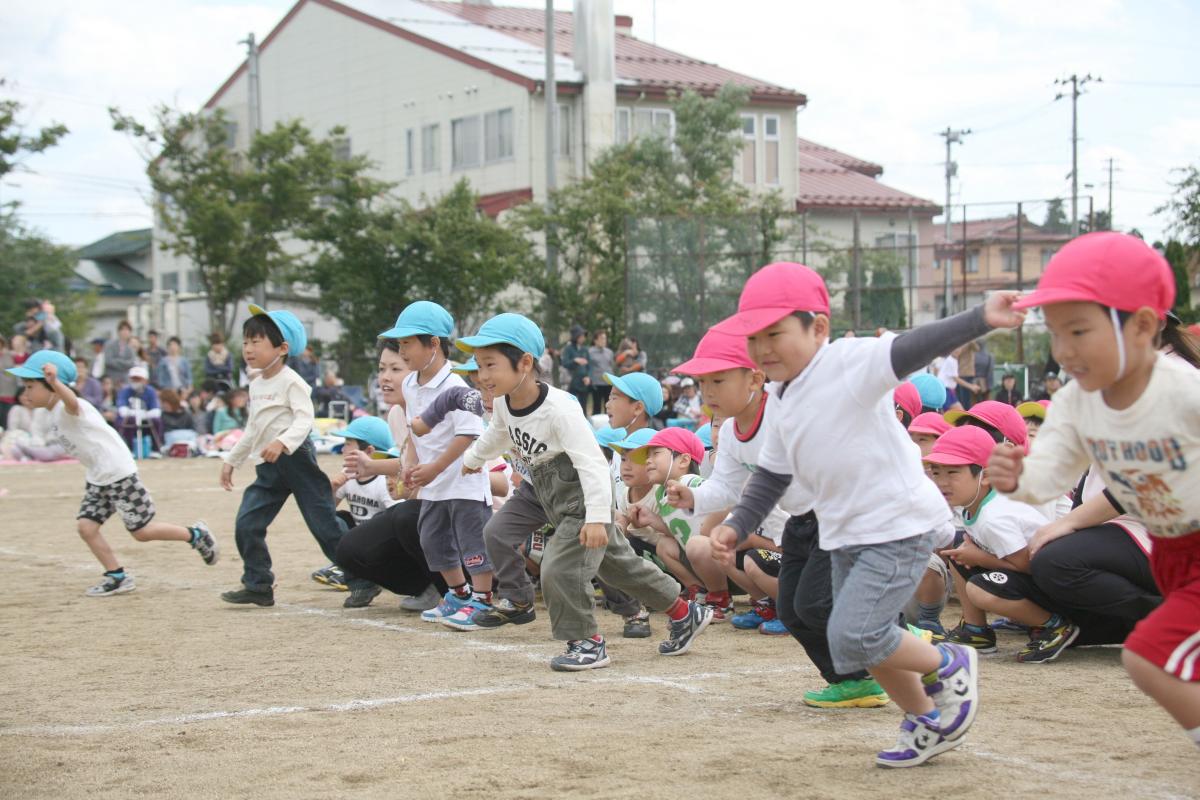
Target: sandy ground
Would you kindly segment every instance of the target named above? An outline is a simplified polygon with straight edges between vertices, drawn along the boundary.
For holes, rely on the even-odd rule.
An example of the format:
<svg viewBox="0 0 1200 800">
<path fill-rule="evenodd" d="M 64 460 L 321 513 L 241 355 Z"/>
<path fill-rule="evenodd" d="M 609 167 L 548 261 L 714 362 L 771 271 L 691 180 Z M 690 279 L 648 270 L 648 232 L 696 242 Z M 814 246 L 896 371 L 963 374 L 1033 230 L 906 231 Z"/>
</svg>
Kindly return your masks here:
<svg viewBox="0 0 1200 800">
<path fill-rule="evenodd" d="M 888 771 L 873 767 L 873 752 L 894 740 L 898 709 L 821 711 L 802 706 L 799 694 L 820 680 L 794 641 L 714 625 L 681 659 L 656 656 L 655 644 L 666 626 L 656 614 L 654 640 L 622 640 L 617 618 L 601 615 L 614 663 L 609 669 L 576 675 L 552 673 L 544 662 L 559 650 L 543 617 L 529 626 L 466 634 L 419 622 L 386 593 L 369 610 L 342 610 L 343 595 L 310 582 L 309 571 L 324 564 L 319 551 L 290 504 L 273 529 L 271 544 L 279 584 L 274 609 L 229 607 L 217 595 L 237 585 L 241 570 L 230 530 L 240 496 L 219 491 L 215 461 L 150 461 L 142 472 L 165 520 L 207 519 L 225 547 L 221 563 L 210 568 L 182 544 L 134 542 L 115 519 L 104 529 L 140 588 L 129 595 L 95 600 L 82 594 L 101 572 L 73 530 L 84 474 L 77 465 L 2 468 L 0 478 L 0 560 L 7 576 L 0 615 L 0 797 L 435 797 L 799 797 L 1008 796 L 1165 798 L 1200 797 L 1200 756 L 1169 718 L 1130 685 L 1112 648 L 1073 651 L 1052 665 L 1017 665 L 1018 637 L 1003 634 L 1000 654 L 983 659 L 983 706 L 965 745 L 914 770 Z"/>
</svg>

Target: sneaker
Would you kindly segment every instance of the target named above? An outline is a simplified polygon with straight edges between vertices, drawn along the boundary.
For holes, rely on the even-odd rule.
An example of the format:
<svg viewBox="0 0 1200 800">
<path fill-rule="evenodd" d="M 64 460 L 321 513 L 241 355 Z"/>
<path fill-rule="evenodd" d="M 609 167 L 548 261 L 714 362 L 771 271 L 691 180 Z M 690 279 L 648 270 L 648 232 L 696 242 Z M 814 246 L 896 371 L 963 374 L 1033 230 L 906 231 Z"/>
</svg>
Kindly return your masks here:
<svg viewBox="0 0 1200 800">
<path fill-rule="evenodd" d="M 374 584 L 368 584 L 368 585 L 354 589 L 346 599 L 343 604 L 343 608 L 364 608 L 370 605 L 373 599 L 382 592 L 382 588 Z"/>
<path fill-rule="evenodd" d="M 237 590 L 228 591 L 221 594 L 221 600 L 232 604 L 245 605 L 253 604 L 262 607 L 274 606 L 273 589 L 269 589 L 264 592 L 253 591 L 244 587 Z"/>
<path fill-rule="evenodd" d="M 708 626 L 712 619 L 712 610 L 708 606 L 693 602 L 688 604 L 688 614 L 680 620 L 671 620 L 669 626 L 669 639 L 660 643 L 659 648 L 660 655 L 669 656 L 676 656 L 684 654 L 689 650 L 696 637 Z"/>
<path fill-rule="evenodd" d="M 456 630 L 465 631 L 474 630 L 478 627 L 474 620 L 475 616 L 485 611 L 493 610 L 493 605 L 478 598 L 473 598 L 451 615 L 436 620 L 445 626 Z"/>
<path fill-rule="evenodd" d="M 733 607 L 731 594 L 727 592 L 708 592 L 705 596 L 704 602 L 712 612 L 712 623 L 723 623 L 728 621 L 733 614 Z"/>
<path fill-rule="evenodd" d="M 500 627 L 506 624 L 513 624 L 520 625 L 529 623 L 536 619 L 536 613 L 532 604 L 524 606 L 518 605 L 506 598 L 502 598 L 490 606 L 479 611 L 473 618 L 474 627 L 489 629 Z"/>
<path fill-rule="evenodd" d="M 193 549 L 197 550 L 206 564 L 211 566 L 218 562 L 220 555 L 220 548 L 204 520 L 197 520 L 189 530 L 193 533 L 194 539 L 191 545 Z"/>
<path fill-rule="evenodd" d="M 998 631 L 1008 631 L 1026 633 L 1030 632 L 1030 627 L 1014 621 L 1005 617 L 1000 617 L 991 623 L 991 629 Z"/>
<path fill-rule="evenodd" d="M 965 622 L 961 622 L 958 626 L 946 632 L 945 641 L 954 644 L 970 647 L 982 654 L 991 654 L 997 651 L 995 631 L 990 628 L 983 628 L 977 631 L 969 630 Z"/>
<path fill-rule="evenodd" d="M 768 598 L 761 600 L 755 601 L 749 610 L 740 614 L 732 615 L 730 621 L 734 628 L 746 630 L 758 629 L 765 622 L 775 619 L 775 610 L 773 601 Z"/>
<path fill-rule="evenodd" d="M 805 692 L 801 701 L 806 705 L 819 708 L 875 708 L 885 706 L 890 700 L 889 696 L 873 678 L 857 680 L 848 680 L 830 684 L 823 689 Z"/>
<path fill-rule="evenodd" d="M 1079 637 L 1080 627 L 1059 616 L 1062 625 L 1032 628 L 1030 640 L 1019 652 L 1016 658 L 1020 663 L 1047 663 L 1055 659 Z"/>
<path fill-rule="evenodd" d="M 313 580 L 321 584 L 335 589 L 341 591 L 349 591 L 349 588 L 345 581 L 344 574 L 340 568 L 332 564 L 313 572 L 311 576 Z"/>
<path fill-rule="evenodd" d="M 947 632 L 939 621 L 931 620 L 918 620 L 914 627 L 930 632 L 933 643 L 945 640 Z"/>
<path fill-rule="evenodd" d="M 895 746 L 877 753 L 876 764 L 881 767 L 890 768 L 899 768 L 917 766 L 937 755 L 960 745 L 964 739 L 948 740 L 939 732 L 936 723 L 924 716 L 906 714 L 900 726 L 900 733 Z"/>
<path fill-rule="evenodd" d="M 978 684 L 978 651 L 973 648 L 948 642 L 935 645 L 941 653 L 949 655 L 949 663 L 922 677 L 926 694 L 932 698 L 940 713 L 940 731 L 947 740 L 953 741 L 961 738 L 971 726 L 977 712 L 979 703 Z"/>
<path fill-rule="evenodd" d="M 686 602 L 696 602 L 702 598 L 706 593 L 704 588 L 698 585 L 693 585 L 681 588 L 679 597 Z"/>
<path fill-rule="evenodd" d="M 444 618 L 450 617 L 470 602 L 471 597 L 460 598 L 452 591 L 447 591 L 440 603 L 435 607 L 422 612 L 421 619 L 427 622 L 437 622 Z"/>
<path fill-rule="evenodd" d="M 910 624 L 905 626 L 909 632 L 926 643 L 932 643 L 934 638 L 933 632 L 931 630 Z"/>
<path fill-rule="evenodd" d="M 600 668 L 608 666 L 610 662 L 604 641 L 597 642 L 591 639 L 569 641 L 566 653 L 552 658 L 550 662 L 551 669 L 555 671 L 580 671 Z"/>
<path fill-rule="evenodd" d="M 103 597 L 126 593 L 134 591 L 136 587 L 133 576 L 127 571 L 121 579 L 106 573 L 102 582 L 87 589 L 84 594 L 93 597 Z"/>
<path fill-rule="evenodd" d="M 414 612 L 423 612 L 437 606 L 441 599 L 441 596 L 434 585 L 431 584 L 419 595 L 402 598 L 399 605 L 402 610 Z"/>
<path fill-rule="evenodd" d="M 790 631 L 786 627 L 782 621 L 777 618 L 766 621 L 757 628 L 760 634 L 771 636 L 780 636 L 789 635 Z"/>
<path fill-rule="evenodd" d="M 625 618 L 623 632 L 623 638 L 649 638 L 652 634 L 649 622 L 649 612 L 644 610 L 633 616 Z"/>
</svg>

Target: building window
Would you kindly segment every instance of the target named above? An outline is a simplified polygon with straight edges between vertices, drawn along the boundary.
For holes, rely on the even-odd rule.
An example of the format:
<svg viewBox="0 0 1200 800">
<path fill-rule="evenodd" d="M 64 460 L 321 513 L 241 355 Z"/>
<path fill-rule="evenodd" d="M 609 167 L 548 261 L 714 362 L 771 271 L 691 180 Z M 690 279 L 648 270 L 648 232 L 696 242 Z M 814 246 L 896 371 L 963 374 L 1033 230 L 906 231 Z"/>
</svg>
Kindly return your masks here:
<svg viewBox="0 0 1200 800">
<path fill-rule="evenodd" d="M 405 175 L 412 176 L 415 170 L 415 131 L 412 129 L 407 129 L 405 137 Z"/>
<path fill-rule="evenodd" d="M 200 277 L 200 274 L 198 270 L 190 270 L 187 274 L 187 292 L 192 293 L 201 293 L 203 289 Z"/>
<path fill-rule="evenodd" d="M 484 114 L 485 162 L 489 163 L 512 158 L 513 154 L 513 110 L 509 108 Z"/>
<path fill-rule="evenodd" d="M 563 157 L 572 155 L 573 128 L 572 105 L 563 103 L 558 105 L 558 154 Z"/>
<path fill-rule="evenodd" d="M 968 253 L 966 264 L 966 273 L 979 273 L 979 251 Z"/>
<path fill-rule="evenodd" d="M 907 253 L 910 247 L 915 244 L 915 234 L 911 235 L 904 233 L 888 233 L 877 237 L 875 241 L 876 249 Z"/>
<path fill-rule="evenodd" d="M 1017 251 L 1014 249 L 1005 249 L 1001 251 L 1002 267 L 1002 272 L 1007 273 L 1016 273 L 1018 264 Z"/>
<path fill-rule="evenodd" d="M 778 185 L 780 181 L 780 167 L 779 163 L 780 143 L 780 116 L 767 115 L 763 116 L 764 141 L 765 173 L 765 184 Z"/>
<path fill-rule="evenodd" d="M 452 157 L 451 168 L 456 170 L 466 168 L 476 167 L 480 165 L 481 145 L 480 117 L 476 115 L 452 120 L 451 125 L 452 149 Z"/>
<path fill-rule="evenodd" d="M 756 183 L 757 144 L 756 127 L 756 118 L 751 115 L 743 115 L 741 119 L 742 127 L 743 146 L 741 156 L 740 175 L 742 183 L 751 184 Z"/>
<path fill-rule="evenodd" d="M 426 173 L 440 171 L 440 126 L 436 124 L 422 126 L 421 142 L 422 150 L 422 171 Z"/>
<path fill-rule="evenodd" d="M 635 138 L 647 135 L 656 135 L 669 139 L 673 139 L 674 125 L 674 114 L 672 110 L 666 109 L 638 108 L 633 114 L 633 134 Z"/>
<path fill-rule="evenodd" d="M 939 259 L 934 259 L 933 264 L 933 270 L 938 271 L 942 268 L 942 261 Z"/>
<path fill-rule="evenodd" d="M 351 160 L 351 141 L 349 137 L 341 137 L 334 140 L 333 145 L 333 156 L 336 161 L 345 162 Z"/>
<path fill-rule="evenodd" d="M 1041 259 L 1041 267 L 1044 269 L 1053 256 L 1057 251 L 1057 248 L 1042 248 L 1040 253 Z"/>
<path fill-rule="evenodd" d="M 165 272 L 161 274 L 161 285 L 163 290 L 179 292 L 179 272 Z"/>
<path fill-rule="evenodd" d="M 629 108 L 617 108 L 615 120 L 615 142 L 618 144 L 627 144 L 631 139 L 631 112 Z"/>
<path fill-rule="evenodd" d="M 227 121 L 225 124 L 225 136 L 224 147 L 229 150 L 236 150 L 238 131 L 238 125 L 236 121 Z"/>
</svg>

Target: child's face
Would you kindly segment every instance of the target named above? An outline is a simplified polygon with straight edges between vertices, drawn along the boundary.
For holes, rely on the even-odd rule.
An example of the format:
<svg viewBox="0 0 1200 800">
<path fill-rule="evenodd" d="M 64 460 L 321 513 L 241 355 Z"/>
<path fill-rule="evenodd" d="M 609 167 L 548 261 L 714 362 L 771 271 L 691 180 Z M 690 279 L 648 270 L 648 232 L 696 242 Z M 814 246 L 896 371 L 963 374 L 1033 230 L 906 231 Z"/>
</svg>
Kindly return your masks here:
<svg viewBox="0 0 1200 800">
<path fill-rule="evenodd" d="M 345 440 L 343 447 L 343 453 L 348 454 L 362 451 L 369 456 L 375 452 L 375 448 L 370 445 L 363 444 L 360 440 L 350 438 Z"/>
<path fill-rule="evenodd" d="M 45 384 L 38 380 L 30 379 L 23 379 L 23 383 L 25 390 L 22 395 L 22 404 L 32 408 L 46 408 L 50 406 L 51 400 L 56 396 Z"/>
<path fill-rule="evenodd" d="M 620 472 L 622 483 L 632 488 L 642 489 L 650 485 L 646 464 L 638 464 L 633 461 L 631 451 L 621 453 L 621 463 Z"/>
<path fill-rule="evenodd" d="M 665 484 L 667 480 L 677 478 L 686 473 L 690 465 L 691 457 L 685 454 L 676 454 L 668 448 L 662 447 L 648 447 L 646 453 L 646 474 L 650 483 L 656 485 Z"/>
<path fill-rule="evenodd" d="M 234 393 L 230 398 L 229 405 L 234 408 L 242 408 L 246 406 L 247 402 L 247 397 L 245 393 L 239 391 Z"/>
<path fill-rule="evenodd" d="M 1045 319 L 1051 338 L 1051 350 L 1055 359 L 1079 384 L 1081 389 L 1089 392 L 1107 388 L 1118 380 L 1119 358 L 1111 317 L 1099 304 L 1086 302 L 1053 303 L 1044 307 Z M 1157 320 L 1147 308 L 1137 313 L 1122 326 L 1121 332 L 1130 363 L 1144 359 L 1147 352 L 1153 351 L 1153 337 L 1157 330 Z M 1052 381 L 1047 380 L 1047 390 L 1051 388 Z M 1147 318 L 1153 319 L 1153 325 L 1149 324 Z"/>
<path fill-rule="evenodd" d="M 27 340 L 25 336 L 18 334 L 12 337 L 10 346 L 13 351 L 17 353 L 25 353 L 27 346 Z"/>
<path fill-rule="evenodd" d="M 1032 443 L 1036 437 L 1042 423 L 1042 420 L 1036 417 L 1026 417 L 1024 420 L 1026 425 L 1028 440 Z"/>
<path fill-rule="evenodd" d="M 712 424 L 712 449 L 713 453 L 717 452 L 719 445 L 719 437 L 720 429 L 723 425 L 726 418 L 714 412 L 711 420 Z"/>
<path fill-rule="evenodd" d="M 828 318 L 819 314 L 806 330 L 796 316 L 789 315 L 776 323 L 748 336 L 748 351 L 751 358 L 771 381 L 789 381 L 798 376 L 811 361 L 817 351 L 828 337 Z"/>
<path fill-rule="evenodd" d="M 274 346 L 268 337 L 261 335 L 243 337 L 242 350 L 243 357 L 248 367 L 255 369 L 267 369 L 277 358 L 281 361 L 286 360 L 288 347 L 285 341 L 280 347 Z"/>
<path fill-rule="evenodd" d="M 746 368 L 736 368 L 698 376 L 702 402 L 710 408 L 714 415 L 730 416 L 740 413 L 750 402 L 754 392 L 762 387 L 761 374 Z"/>
<path fill-rule="evenodd" d="M 614 386 L 606 404 L 606 410 L 611 428 L 624 428 L 639 418 L 645 421 L 644 405 L 639 401 L 634 401 Z"/>
<path fill-rule="evenodd" d="M 931 477 L 951 507 L 967 507 L 985 495 L 990 487 L 985 472 L 981 472 L 978 476 L 972 475 L 969 466 L 933 464 Z"/>
<path fill-rule="evenodd" d="M 411 372 L 400 353 L 384 348 L 379 356 L 378 373 L 380 392 L 385 402 L 392 406 L 403 401 L 402 388 L 403 379 Z"/>
<path fill-rule="evenodd" d="M 1011 391 L 1015 388 L 1016 378 L 1009 376 L 1003 377 L 1002 384 L 1003 388 L 1007 391 Z"/>
<path fill-rule="evenodd" d="M 169 340 L 167 347 L 168 353 L 173 356 L 178 356 L 181 351 L 180 343 L 174 340 Z"/>
<path fill-rule="evenodd" d="M 529 353 L 523 354 L 515 369 L 507 356 L 497 348 L 483 347 L 475 350 L 474 355 L 479 366 L 475 383 L 480 387 L 481 395 L 489 392 L 492 397 L 505 396 L 516 390 L 519 386 L 532 384 L 533 359 Z"/>
<path fill-rule="evenodd" d="M 401 338 L 398 343 L 401 356 L 410 370 L 421 371 L 434 362 L 440 349 L 440 343 L 436 337 L 431 337 L 429 345 L 424 345 L 417 336 Z"/>
<path fill-rule="evenodd" d="M 928 455 L 932 450 L 933 446 L 937 439 L 936 435 L 924 433 L 909 433 L 910 437 L 913 442 L 917 444 L 920 449 L 922 458 Z"/>
</svg>

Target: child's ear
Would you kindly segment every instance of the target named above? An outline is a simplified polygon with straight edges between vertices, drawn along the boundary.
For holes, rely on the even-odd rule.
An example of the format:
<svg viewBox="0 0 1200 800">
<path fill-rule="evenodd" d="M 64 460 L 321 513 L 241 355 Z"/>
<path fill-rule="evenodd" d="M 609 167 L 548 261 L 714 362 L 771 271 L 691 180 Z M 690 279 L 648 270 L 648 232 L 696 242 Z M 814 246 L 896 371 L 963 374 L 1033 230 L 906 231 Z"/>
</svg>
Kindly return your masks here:
<svg viewBox="0 0 1200 800">
<path fill-rule="evenodd" d="M 830 319 L 826 314 L 819 313 L 815 315 L 812 327 L 815 337 L 819 339 L 828 339 L 830 334 Z"/>
</svg>

